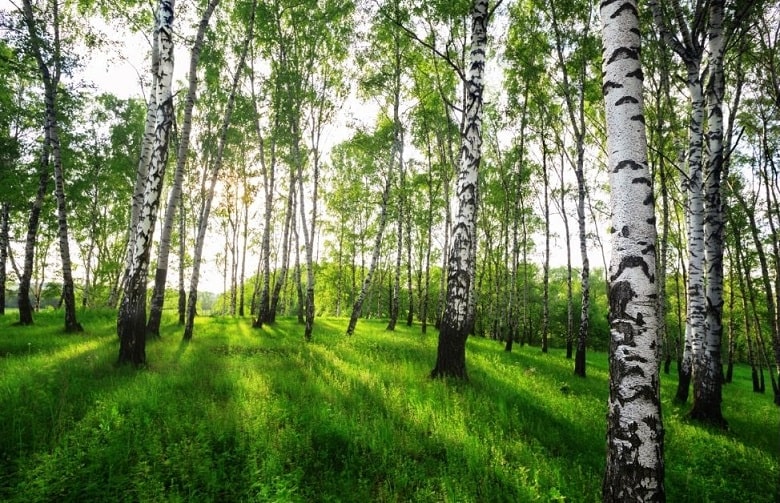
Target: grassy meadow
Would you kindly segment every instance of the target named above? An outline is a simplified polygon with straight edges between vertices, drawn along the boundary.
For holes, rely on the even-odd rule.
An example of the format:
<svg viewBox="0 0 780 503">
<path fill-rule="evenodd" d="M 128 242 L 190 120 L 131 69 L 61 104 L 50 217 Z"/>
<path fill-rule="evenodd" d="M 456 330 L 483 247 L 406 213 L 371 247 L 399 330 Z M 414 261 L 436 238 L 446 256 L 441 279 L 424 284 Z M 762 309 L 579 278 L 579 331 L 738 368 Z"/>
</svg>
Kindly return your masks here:
<svg viewBox="0 0 780 503">
<path fill-rule="evenodd" d="M 258 501 L 452 502 L 599 501 L 605 452 L 607 355 L 590 352 L 587 379 L 575 378 L 561 350 L 543 356 L 538 347 L 519 347 L 507 354 L 498 342 L 471 337 L 468 344 L 469 383 L 431 381 L 427 376 L 435 361 L 436 335 L 401 325 L 395 333 L 385 332 L 383 322 L 360 320 L 355 337 L 343 336 L 347 320 L 317 318 L 313 342 L 306 344 L 294 319 L 283 319 L 274 326 L 255 331 L 249 319 L 198 318 L 193 342 L 185 345 L 173 318 L 165 318 L 161 338 L 147 343 L 148 368 L 115 367 L 118 350 L 114 311 L 81 312 L 84 335 L 63 335 L 61 313 L 40 312 L 33 327 L 14 327 L 15 312 L 0 318 L 0 500 L 14 502 L 91 501 Z M 738 366 L 732 383 L 724 387 L 724 414 L 730 425 L 729 431 L 712 430 L 685 420 L 686 407 L 673 404 L 676 375 L 661 377 L 666 434 L 666 487 L 669 502 L 777 502 L 779 481 L 780 413 L 769 395 L 752 394 L 748 367 Z"/>
</svg>

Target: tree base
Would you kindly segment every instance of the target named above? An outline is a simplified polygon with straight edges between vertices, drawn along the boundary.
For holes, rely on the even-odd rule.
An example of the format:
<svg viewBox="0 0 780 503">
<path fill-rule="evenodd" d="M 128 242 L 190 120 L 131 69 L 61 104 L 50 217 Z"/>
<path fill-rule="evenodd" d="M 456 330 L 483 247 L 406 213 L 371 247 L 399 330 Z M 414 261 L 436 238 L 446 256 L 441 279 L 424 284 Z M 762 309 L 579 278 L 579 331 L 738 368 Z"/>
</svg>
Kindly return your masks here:
<svg viewBox="0 0 780 503">
<path fill-rule="evenodd" d="M 723 417 L 719 406 L 703 406 L 694 404 L 693 408 L 688 414 L 688 419 L 714 427 L 721 430 L 728 430 L 728 422 Z"/>
</svg>

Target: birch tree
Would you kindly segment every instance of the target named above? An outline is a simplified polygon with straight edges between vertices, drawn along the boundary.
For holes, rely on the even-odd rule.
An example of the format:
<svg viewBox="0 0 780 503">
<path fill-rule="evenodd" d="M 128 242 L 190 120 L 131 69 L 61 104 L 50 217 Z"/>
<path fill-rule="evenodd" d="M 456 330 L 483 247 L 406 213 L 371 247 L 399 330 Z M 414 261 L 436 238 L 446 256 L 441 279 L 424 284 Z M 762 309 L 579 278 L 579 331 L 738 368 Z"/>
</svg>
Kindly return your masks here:
<svg viewBox="0 0 780 503">
<path fill-rule="evenodd" d="M 118 316 L 117 329 L 120 340 L 119 363 L 130 363 L 136 366 L 143 365 L 146 360 L 145 348 L 146 330 L 146 286 L 153 231 L 158 209 L 162 186 L 168 155 L 168 146 L 173 119 L 173 99 L 171 90 L 174 64 L 173 55 L 173 34 L 174 0 L 159 0 L 154 37 L 159 48 L 159 63 L 155 68 L 155 101 L 156 105 L 154 138 L 147 173 L 143 202 L 137 226 L 132 237 L 134 241 L 132 261 L 128 269 Z"/>
<path fill-rule="evenodd" d="M 603 88 L 606 106 L 608 163 L 610 175 L 612 222 L 612 255 L 609 270 L 610 374 L 610 390 L 608 406 L 607 457 L 602 499 L 606 502 L 636 502 L 664 501 L 663 429 L 661 416 L 657 334 L 656 237 L 652 180 L 647 161 L 647 147 L 643 106 L 643 79 L 640 59 L 639 15 L 635 0 L 607 0 L 601 4 L 603 51 Z"/>
<path fill-rule="evenodd" d="M 65 307 L 65 332 L 80 332 L 84 330 L 76 318 L 75 292 L 71 265 L 64 172 L 61 149 L 58 113 L 58 92 L 63 66 L 60 32 L 60 20 L 59 2 L 53 0 L 50 5 L 52 47 L 44 48 L 44 35 L 37 30 L 41 20 L 36 19 L 31 0 L 23 0 L 22 9 L 24 20 L 30 39 L 30 45 L 40 73 L 44 89 L 45 115 L 45 141 L 50 149 L 54 175 L 57 212 L 59 247 L 62 264 L 63 286 L 62 295 Z M 44 54 L 46 50 L 51 51 L 52 56 L 49 60 Z"/>
<path fill-rule="evenodd" d="M 473 0 L 471 7 L 471 41 L 468 72 L 466 80 L 467 90 L 464 112 L 465 126 L 462 130 L 460 160 L 456 186 L 457 208 L 452 230 L 452 239 L 447 270 L 447 291 L 445 308 L 440 327 L 436 363 L 431 373 L 431 377 L 445 377 L 466 378 L 465 346 L 470 326 L 469 306 L 474 292 L 473 280 L 475 276 L 476 221 L 478 205 L 477 187 L 479 166 L 481 158 L 484 76 L 487 44 L 488 0 Z"/>
<path fill-rule="evenodd" d="M 222 167 L 228 140 L 228 130 L 234 109 L 235 103 L 247 57 L 250 42 L 253 36 L 257 4 L 257 0 L 254 0 L 251 5 L 251 10 L 247 19 L 248 27 L 247 32 L 240 48 L 240 53 L 233 77 L 219 132 L 216 153 L 211 165 L 204 175 L 204 183 L 208 179 L 208 189 L 202 202 L 199 215 L 197 234 L 193 256 L 193 265 L 186 310 L 183 340 L 187 341 L 192 339 L 194 327 L 194 320 L 197 306 L 200 269 L 200 263 L 203 251 L 211 207 L 214 196 L 216 184 Z"/>
<path fill-rule="evenodd" d="M 205 35 L 211 17 L 220 0 L 210 0 L 206 6 L 201 17 L 195 39 L 192 44 L 188 77 L 188 89 L 185 101 L 183 118 L 177 152 L 173 183 L 169 192 L 167 204 L 162 226 L 155 278 L 155 283 L 151 301 L 150 312 L 146 332 L 159 337 L 159 333 L 167 276 L 171 236 L 179 200 L 181 196 L 183 178 L 189 152 L 192 123 L 192 115 L 196 100 L 198 80 L 198 65 Z"/>
</svg>

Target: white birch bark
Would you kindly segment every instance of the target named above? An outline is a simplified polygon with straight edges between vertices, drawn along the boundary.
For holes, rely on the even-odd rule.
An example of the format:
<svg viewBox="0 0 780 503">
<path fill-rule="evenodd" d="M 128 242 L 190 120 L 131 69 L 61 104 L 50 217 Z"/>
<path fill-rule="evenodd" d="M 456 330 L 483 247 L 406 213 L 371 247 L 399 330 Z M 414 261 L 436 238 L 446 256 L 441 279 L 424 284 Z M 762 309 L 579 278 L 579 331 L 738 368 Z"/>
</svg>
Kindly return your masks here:
<svg viewBox="0 0 780 503">
<path fill-rule="evenodd" d="M 168 146 L 173 119 L 172 81 L 174 64 L 173 53 L 173 34 L 174 0 L 159 0 L 155 36 L 159 45 L 159 63 L 156 74 L 155 102 L 156 106 L 154 139 L 149 160 L 143 203 L 133 238 L 133 253 L 130 267 L 128 271 L 118 317 L 117 328 L 120 340 L 119 363 L 131 363 L 136 366 L 145 364 L 146 285 L 153 230 L 157 215 L 163 180 L 168 157 Z"/>
<path fill-rule="evenodd" d="M 687 221 L 688 225 L 688 276 L 687 295 L 688 299 L 685 340 L 680 368 L 676 400 L 682 402 L 687 401 L 693 368 L 698 365 L 693 359 L 699 354 L 704 340 L 704 328 L 706 312 L 704 292 L 704 210 L 702 165 L 703 151 L 703 131 L 705 103 L 700 71 L 702 56 L 701 42 L 692 35 L 700 31 L 697 25 L 689 27 L 679 2 L 672 2 L 672 11 L 679 33 L 672 33 L 665 19 L 661 5 L 657 0 L 649 0 L 655 24 L 665 44 L 681 58 L 686 68 L 686 83 L 688 88 L 690 104 L 688 170 L 688 174 L 686 182 L 688 193 Z M 703 17 L 695 14 L 695 22 L 699 22 Z"/>
<path fill-rule="evenodd" d="M 639 16 L 635 0 L 605 0 L 601 5 L 603 48 L 603 86 L 606 109 L 608 165 L 610 175 L 612 224 L 612 254 L 609 274 L 610 370 L 610 393 L 608 406 L 607 458 L 602 501 L 609 502 L 639 502 L 664 501 L 663 431 L 660 404 L 656 268 L 656 236 L 651 174 L 647 162 L 647 147 L 643 109 L 643 77 L 639 58 L 640 50 Z"/>
<path fill-rule="evenodd" d="M 708 132 L 707 139 L 709 155 L 705 173 L 704 222 L 703 228 L 706 266 L 705 321 L 700 345 L 694 347 L 693 383 L 694 399 L 690 417 L 725 427 L 726 423 L 721 412 L 722 388 L 721 343 L 723 330 L 722 323 L 723 297 L 723 258 L 724 222 L 721 199 L 721 178 L 723 170 L 723 117 L 722 106 L 724 90 L 723 59 L 725 49 L 723 28 L 724 0 L 712 0 L 709 5 L 709 19 L 707 53 L 709 73 L 707 87 L 708 121 Z"/>
<path fill-rule="evenodd" d="M 453 223 L 451 248 L 448 255 L 446 303 L 440 329 L 436 364 L 431 373 L 432 377 L 447 377 L 466 378 L 465 347 L 469 326 L 470 303 L 474 290 L 473 286 L 477 238 L 476 232 L 478 171 L 481 158 L 483 97 L 488 15 L 488 0 L 474 0 L 471 9 L 471 44 L 464 113 L 465 126 L 462 130 L 460 160 L 456 189 L 457 203 L 457 212 Z"/>
<path fill-rule="evenodd" d="M 192 116 L 197 94 L 197 71 L 201 50 L 210 19 L 220 0 L 211 0 L 202 14 L 195 40 L 192 45 L 189 72 L 188 92 L 185 101 L 181 134 L 177 152 L 173 183 L 170 190 L 161 232 L 160 243 L 158 248 L 157 267 L 155 275 L 155 284 L 151 302 L 149 318 L 147 325 L 147 333 L 159 337 L 159 332 L 167 278 L 171 236 L 179 200 L 181 196 L 183 177 L 189 151 L 192 122 Z"/>
<path fill-rule="evenodd" d="M 151 69 L 150 73 L 152 77 L 151 91 L 148 99 L 145 126 L 131 203 L 130 223 L 127 229 L 127 235 L 124 270 L 120 283 L 110 294 L 107 304 L 111 307 L 115 307 L 119 293 L 125 289 L 134 254 L 135 239 L 139 218 L 144 200 L 144 193 L 147 181 L 149 165 L 155 136 L 157 109 L 157 98 L 158 78 L 160 62 L 160 52 L 159 39 L 156 35 L 152 39 L 151 62 Z"/>
</svg>

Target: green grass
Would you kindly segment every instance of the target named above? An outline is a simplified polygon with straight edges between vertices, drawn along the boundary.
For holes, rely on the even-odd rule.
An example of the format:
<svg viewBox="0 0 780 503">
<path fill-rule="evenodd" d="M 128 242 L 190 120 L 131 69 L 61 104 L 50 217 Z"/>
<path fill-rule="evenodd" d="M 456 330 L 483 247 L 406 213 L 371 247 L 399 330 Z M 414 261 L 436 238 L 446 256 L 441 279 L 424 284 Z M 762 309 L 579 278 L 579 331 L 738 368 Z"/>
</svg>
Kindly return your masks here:
<svg viewBox="0 0 780 503">
<path fill-rule="evenodd" d="M 25 502 L 48 501 L 536 501 L 598 501 L 605 453 L 607 355 L 590 352 L 587 380 L 572 377 L 572 363 L 556 350 L 545 356 L 537 348 L 519 347 L 510 355 L 496 342 L 471 337 L 468 344 L 469 383 L 428 380 L 435 355 L 436 336 L 402 326 L 394 333 L 385 332 L 382 321 L 360 321 L 355 337 L 344 337 L 345 319 L 317 319 L 313 343 L 303 344 L 302 328 L 287 318 L 272 327 L 254 331 L 248 319 L 198 318 L 193 342 L 184 345 L 172 318 L 165 318 L 162 339 L 147 344 L 148 368 L 141 370 L 114 366 L 118 350 L 114 312 L 84 312 L 79 316 L 87 331 L 81 335 L 62 335 L 59 313 L 39 313 L 34 327 L 13 327 L 14 314 L 0 318 L 0 500 Z M 724 414 L 732 427 L 725 433 L 685 421 L 686 408 L 671 403 L 676 384 L 675 376 L 663 376 L 663 399 L 666 434 L 666 486 L 669 501 L 774 501 L 778 496 L 778 410 L 769 396 L 752 394 L 748 368 L 738 366 L 733 383 L 724 388 Z"/>
</svg>

